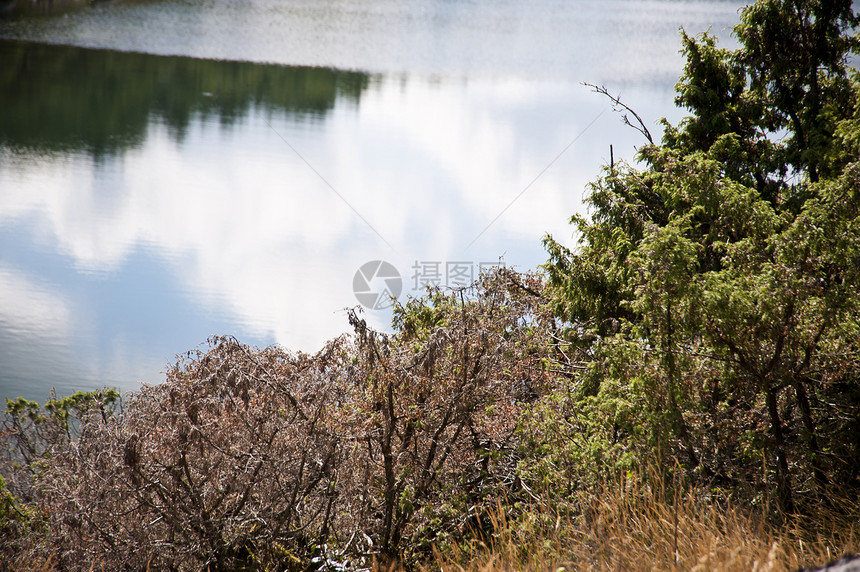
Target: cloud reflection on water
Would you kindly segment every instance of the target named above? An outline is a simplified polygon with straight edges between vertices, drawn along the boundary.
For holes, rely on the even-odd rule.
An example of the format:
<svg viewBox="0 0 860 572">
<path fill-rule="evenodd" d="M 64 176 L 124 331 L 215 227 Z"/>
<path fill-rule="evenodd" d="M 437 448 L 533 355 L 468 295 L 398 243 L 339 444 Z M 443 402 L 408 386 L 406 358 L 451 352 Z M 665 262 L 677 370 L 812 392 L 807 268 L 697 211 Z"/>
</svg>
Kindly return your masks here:
<svg viewBox="0 0 860 572">
<path fill-rule="evenodd" d="M 253 344 L 279 343 L 293 349 L 312 350 L 348 327 L 343 308 L 356 305 L 352 275 L 367 260 L 386 259 L 400 269 L 406 294 L 413 294 L 412 265 L 417 261 L 505 262 L 526 269 L 546 260 L 539 239 L 548 232 L 572 245 L 568 216 L 582 210 L 581 196 L 614 145 L 616 159 L 631 159 L 639 139 L 607 110 L 607 103 L 577 82 L 611 82 L 648 122 L 671 113 L 671 89 L 680 68 L 678 25 L 694 33 L 711 26 L 719 33 L 736 20 L 737 1 L 628 0 L 571 2 L 434 2 L 403 0 L 322 2 L 318 0 L 193 3 L 171 0 L 131 5 L 101 5 L 65 17 L 0 22 L 0 37 L 123 50 L 88 50 L 0 40 L 0 89 L 4 111 L 0 124 L 0 269 L 17 279 L 0 289 L 0 340 L 4 340 L 0 393 L 35 384 L 29 397 L 42 398 L 50 385 L 91 388 L 115 382 L 130 390 L 140 381 L 156 382 L 173 355 L 198 345 L 210 334 L 229 333 Z M 294 67 L 147 55 L 134 51 L 325 67 Z M 490 224 L 572 140 L 582 137 L 496 221 Z M 385 327 L 386 312 L 365 314 L 374 326 Z M 33 305 L 55 310 L 19 312 L 34 291 Z M 379 239 L 351 209 L 357 210 L 394 249 Z"/>
<path fill-rule="evenodd" d="M 511 80 L 502 84 L 432 85 L 420 81 L 381 83 L 359 107 L 337 106 L 323 128 L 310 130 L 271 109 L 256 109 L 228 128 L 202 117 L 191 121 L 181 141 L 177 141 L 163 122 L 151 122 L 140 146 L 96 162 L 79 153 L 18 161 L 5 174 L 14 192 L 0 194 L 0 224 L 28 217 L 51 236 L 52 244 L 82 273 L 120 274 L 141 247 L 156 253 L 190 303 L 231 316 L 251 337 L 311 351 L 346 327 L 343 308 L 357 304 L 352 292 L 352 274 L 366 260 L 380 258 L 392 261 L 406 278 L 415 259 L 492 261 L 508 251 L 510 263 L 532 266 L 542 261 L 539 240 L 544 231 L 566 232 L 566 218 L 579 207 L 574 177 L 583 177 L 579 149 L 556 172 L 547 174 L 493 229 L 494 237 L 467 252 L 465 246 L 558 151 L 552 147 L 583 126 L 580 118 L 543 117 L 555 127 L 530 125 L 536 119 L 529 109 L 543 106 L 541 88 Z M 282 135 L 397 249 L 392 251 L 304 164 L 279 140 Z M 571 96 L 558 86 L 545 90 L 551 99 Z M 373 314 L 372 321 L 383 327 L 386 318 Z"/>
</svg>

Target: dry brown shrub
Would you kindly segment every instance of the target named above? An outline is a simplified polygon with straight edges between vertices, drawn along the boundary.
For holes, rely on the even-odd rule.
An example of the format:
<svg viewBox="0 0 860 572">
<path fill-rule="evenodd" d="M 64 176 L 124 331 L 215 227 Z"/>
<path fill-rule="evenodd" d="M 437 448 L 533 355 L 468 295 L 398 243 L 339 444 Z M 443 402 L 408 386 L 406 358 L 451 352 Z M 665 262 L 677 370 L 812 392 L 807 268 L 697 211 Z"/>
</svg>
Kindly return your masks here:
<svg viewBox="0 0 860 572">
<path fill-rule="evenodd" d="M 393 563 L 429 556 L 432 541 L 470 534 L 471 519 L 516 485 L 514 434 L 521 404 L 536 398 L 550 382 L 557 351 L 553 341 L 553 318 L 541 306 L 540 280 L 500 269 L 471 290 L 442 293 L 400 307 L 398 329 L 392 336 L 372 331 L 355 311 L 348 314 L 356 334 L 337 338 L 315 355 L 294 354 L 275 347 L 254 350 L 229 337 L 212 338 L 207 349 L 188 353 L 168 371 L 165 382 L 129 395 L 120 413 L 108 417 L 95 410 L 81 412 L 77 438 L 50 442 L 50 454 L 38 456 L 29 502 L 43 512 L 45 526 L 31 533 L 17 561 L 56 563 L 61 568 L 84 569 L 95 563 L 108 569 L 220 570 L 359 566 L 373 561 Z"/>
</svg>

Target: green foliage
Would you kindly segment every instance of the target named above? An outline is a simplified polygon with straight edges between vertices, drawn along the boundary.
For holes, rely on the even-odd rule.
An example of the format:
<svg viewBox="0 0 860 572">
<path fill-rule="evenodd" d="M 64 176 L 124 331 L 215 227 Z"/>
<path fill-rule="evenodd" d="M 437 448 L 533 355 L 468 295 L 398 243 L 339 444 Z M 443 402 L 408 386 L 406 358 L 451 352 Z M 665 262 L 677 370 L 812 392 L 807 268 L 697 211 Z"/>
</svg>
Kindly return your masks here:
<svg viewBox="0 0 860 572">
<path fill-rule="evenodd" d="M 38 468 L 43 460 L 50 457 L 54 448 L 63 447 L 79 436 L 79 432 L 82 422 L 87 416 L 95 414 L 105 420 L 121 410 L 120 392 L 113 388 L 85 392 L 77 392 L 70 396 L 57 398 L 52 393 L 42 408 L 38 403 L 20 397 L 14 400 L 7 398 L 5 416 L 1 427 L 7 438 L 7 443 L 14 443 L 12 449 L 6 451 L 8 458 L 17 461 L 22 461 L 32 469 Z"/>
<path fill-rule="evenodd" d="M 645 168 L 615 166 L 590 187 L 591 218 L 573 217 L 582 241 L 576 252 L 546 238 L 550 259 L 546 266 L 556 313 L 569 324 L 567 335 L 589 351 L 595 365 L 581 375 L 568 407 L 582 411 L 596 402 L 603 408 L 617 406 L 618 386 L 624 387 L 624 400 L 640 407 L 628 420 L 641 419 L 650 430 L 640 431 L 609 416 L 603 426 L 585 427 L 600 443 L 609 424 L 619 427 L 626 450 L 657 448 L 675 457 L 692 475 L 748 498 L 761 498 L 772 485 L 777 489 L 776 507 L 783 513 L 806 509 L 832 490 L 860 488 L 857 428 L 860 370 L 860 156 L 859 137 L 860 82 L 846 67 L 847 55 L 859 46 L 850 1 L 763 0 L 745 9 L 735 32 L 742 46 L 734 51 L 719 49 L 711 36 L 681 36 L 687 62 L 675 101 L 693 114 L 676 126 L 667 125 L 662 145 L 645 145 L 638 155 Z"/>
<path fill-rule="evenodd" d="M 13 494 L 8 490 L 6 480 L 0 475 L 0 531 L 3 537 L 17 536 L 16 532 L 13 528 L 22 523 L 26 523 L 28 519 L 28 515 L 21 509 L 19 501 L 15 498 Z"/>
</svg>

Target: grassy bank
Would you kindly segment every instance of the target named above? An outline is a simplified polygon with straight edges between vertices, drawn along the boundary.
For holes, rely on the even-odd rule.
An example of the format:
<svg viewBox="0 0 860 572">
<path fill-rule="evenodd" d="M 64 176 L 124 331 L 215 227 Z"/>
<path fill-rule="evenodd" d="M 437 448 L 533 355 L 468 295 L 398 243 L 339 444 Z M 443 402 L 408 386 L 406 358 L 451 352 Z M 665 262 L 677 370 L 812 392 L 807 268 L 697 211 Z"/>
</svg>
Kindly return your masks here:
<svg viewBox="0 0 860 572">
<path fill-rule="evenodd" d="M 792 519 L 781 525 L 770 523 L 755 507 L 731 505 L 723 506 L 711 502 L 697 490 L 673 494 L 653 488 L 637 477 L 605 483 L 598 493 L 584 496 L 580 515 L 561 514 L 548 504 L 536 503 L 516 519 L 511 517 L 509 508 L 499 507 L 493 515 L 495 531 L 492 538 L 457 547 L 444 554 L 437 552 L 437 559 L 427 570 L 458 570 L 463 572 L 591 570 L 598 571 L 637 570 L 748 572 L 781 572 L 822 565 L 846 554 L 860 552 L 860 505 L 845 499 L 835 511 L 823 507 L 814 514 Z"/>
</svg>

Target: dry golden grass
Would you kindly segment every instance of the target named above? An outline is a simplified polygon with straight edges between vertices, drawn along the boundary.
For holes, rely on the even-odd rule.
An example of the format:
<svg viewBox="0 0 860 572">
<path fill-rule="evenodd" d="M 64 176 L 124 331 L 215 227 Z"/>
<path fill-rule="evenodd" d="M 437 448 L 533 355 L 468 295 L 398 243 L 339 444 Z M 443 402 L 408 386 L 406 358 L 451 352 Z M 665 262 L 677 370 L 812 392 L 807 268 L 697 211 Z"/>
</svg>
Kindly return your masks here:
<svg viewBox="0 0 860 572">
<path fill-rule="evenodd" d="M 528 571 L 629 571 L 662 570 L 671 571 L 780 572 L 821 565 L 860 548 L 860 533 L 856 519 L 824 513 L 783 527 L 767 525 L 759 512 L 749 507 L 719 507 L 688 494 L 665 500 L 664 491 L 656 491 L 639 481 L 626 480 L 623 486 L 606 487 L 598 494 L 585 501 L 585 515 L 575 522 L 560 516 L 546 518 L 550 511 L 537 509 L 514 522 L 508 520 L 502 510 L 494 516 L 495 538 L 489 545 L 477 542 L 469 546 L 456 548 L 444 555 L 440 554 L 428 569 L 465 572 Z M 852 511 L 854 515 L 860 514 L 860 508 L 855 502 Z"/>
<path fill-rule="evenodd" d="M 506 509 L 501 506 L 490 516 L 496 534 L 490 544 L 478 542 L 435 553 L 435 560 L 422 567 L 422 571 L 470 572 L 678 571 L 701 572 L 784 572 L 827 563 L 845 554 L 860 552 L 860 503 L 852 502 L 851 510 L 841 510 L 838 517 L 825 511 L 806 520 L 806 527 L 797 522 L 780 528 L 765 524 L 759 513 L 748 507 L 722 508 L 689 494 L 665 501 L 665 491 L 652 489 L 640 480 L 626 479 L 623 485 L 607 486 L 583 502 L 584 515 L 575 522 L 537 504 L 515 521 L 506 518 Z M 399 572 L 397 566 L 373 566 L 374 572 Z M 55 570 L 52 557 L 41 566 L 31 568 L 47 571 Z M 99 569 L 94 563 L 90 571 Z"/>
</svg>

